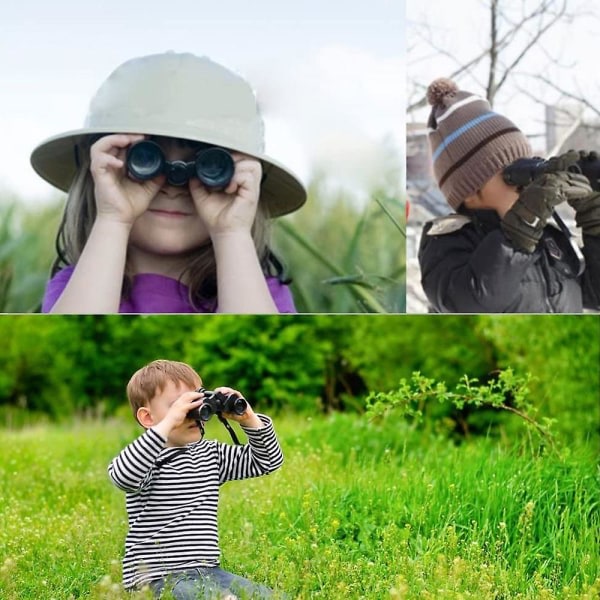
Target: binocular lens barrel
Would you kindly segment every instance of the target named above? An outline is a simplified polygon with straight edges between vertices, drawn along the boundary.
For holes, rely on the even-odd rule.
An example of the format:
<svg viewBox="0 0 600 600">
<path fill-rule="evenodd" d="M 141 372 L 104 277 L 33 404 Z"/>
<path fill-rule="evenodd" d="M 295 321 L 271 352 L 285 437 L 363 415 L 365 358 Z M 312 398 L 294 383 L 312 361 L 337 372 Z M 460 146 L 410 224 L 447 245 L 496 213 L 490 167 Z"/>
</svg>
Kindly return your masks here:
<svg viewBox="0 0 600 600">
<path fill-rule="evenodd" d="M 214 413 L 213 408 L 211 405 L 207 404 L 203 404 L 197 409 L 199 416 L 200 420 L 206 421 L 210 419 L 210 418 Z"/>
<path fill-rule="evenodd" d="M 196 420 L 208 421 L 214 414 L 223 412 L 243 415 L 247 408 L 247 401 L 243 398 L 237 396 L 233 394 L 227 395 L 217 392 L 200 389 L 204 394 L 203 404 L 199 407 L 189 411 L 187 417 Z"/>
<path fill-rule="evenodd" d="M 132 145 L 128 151 L 126 160 L 129 173 L 135 178 L 142 181 L 151 179 L 157 176 L 163 172 L 165 164 L 164 156 L 160 147 L 155 142 L 145 140 Z"/>
<path fill-rule="evenodd" d="M 536 178 L 547 172 L 549 162 L 539 157 L 518 159 L 506 167 L 503 171 L 503 178 L 506 184 L 520 188 L 527 186 Z M 591 185 L 594 190 L 600 189 L 600 160 L 596 157 L 592 160 L 580 160 L 569 168 L 569 171 L 576 173 L 581 173 L 589 180 Z"/>
<path fill-rule="evenodd" d="M 247 408 L 247 403 L 245 399 L 239 397 L 229 396 L 228 401 L 228 406 L 227 411 L 238 415 L 243 415 Z"/>
<path fill-rule="evenodd" d="M 229 184 L 234 174 L 235 166 L 232 156 L 227 150 L 217 147 L 210 147 L 199 151 L 192 163 L 179 160 L 173 161 L 167 161 L 160 146 L 151 140 L 143 140 L 132 145 L 128 151 L 126 161 L 128 172 L 134 178 L 141 181 L 148 180 L 166 172 L 168 183 L 175 186 L 185 185 L 193 173 L 209 189 L 225 189 Z"/>
<path fill-rule="evenodd" d="M 195 162 L 196 174 L 198 178 L 206 187 L 222 189 L 226 188 L 229 184 L 233 176 L 234 170 L 234 162 L 229 152 L 220 148 L 214 147 L 201 151 L 197 156 Z"/>
</svg>

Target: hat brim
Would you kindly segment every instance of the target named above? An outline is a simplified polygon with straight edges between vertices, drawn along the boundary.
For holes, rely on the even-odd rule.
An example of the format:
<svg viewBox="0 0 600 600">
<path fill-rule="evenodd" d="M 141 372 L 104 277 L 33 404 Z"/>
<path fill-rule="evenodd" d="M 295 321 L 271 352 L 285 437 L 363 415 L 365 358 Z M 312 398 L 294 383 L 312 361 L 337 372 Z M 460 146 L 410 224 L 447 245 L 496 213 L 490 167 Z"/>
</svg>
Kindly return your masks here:
<svg viewBox="0 0 600 600">
<path fill-rule="evenodd" d="M 71 131 L 46 139 L 33 150 L 30 160 L 33 168 L 39 176 L 62 191 L 68 192 L 78 169 L 78 147 L 89 138 L 100 134 L 119 133 L 141 133 L 128 127 L 112 127 L 110 128 L 85 128 Z M 267 155 L 251 152 L 243 148 L 233 148 L 228 144 L 228 149 L 245 153 L 261 161 L 263 165 L 263 180 L 261 186 L 260 201 L 265 207 L 269 217 L 281 216 L 297 210 L 305 203 L 307 196 L 306 191 L 298 177 L 287 168 Z M 199 139 L 185 134 L 181 135 L 170 127 L 168 131 L 143 131 L 148 135 L 175 137 L 222 146 L 219 140 L 206 137 Z"/>
</svg>

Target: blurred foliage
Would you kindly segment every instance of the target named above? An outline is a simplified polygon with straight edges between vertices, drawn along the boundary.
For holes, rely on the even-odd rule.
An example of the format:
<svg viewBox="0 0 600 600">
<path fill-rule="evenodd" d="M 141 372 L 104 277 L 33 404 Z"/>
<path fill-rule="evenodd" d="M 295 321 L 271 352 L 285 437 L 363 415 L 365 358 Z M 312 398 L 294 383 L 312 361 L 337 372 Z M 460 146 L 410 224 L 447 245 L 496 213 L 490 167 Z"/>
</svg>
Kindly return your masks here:
<svg viewBox="0 0 600 600">
<path fill-rule="evenodd" d="M 555 320 L 556 315 L 523 316 L 511 319 L 482 319 L 480 327 L 481 335 L 493 342 L 499 367 L 512 366 L 515 371 L 535 373 L 536 380 L 530 385 L 535 401 L 546 413 L 557 413 L 563 430 L 575 432 L 584 431 L 600 431 L 600 318 L 596 315 L 564 315 Z"/>
<path fill-rule="evenodd" d="M 274 230 L 275 248 L 284 258 L 292 277 L 292 288 L 299 312 L 328 313 L 384 312 L 391 313 L 405 312 L 405 262 L 404 201 L 389 189 L 373 189 L 366 205 L 344 191 L 327 192 L 327 178 L 317 175 L 308 186 L 307 208 L 277 221 Z"/>
<path fill-rule="evenodd" d="M 24 205 L 15 197 L 4 192 L 0 201 L 0 312 L 12 313 L 21 312 L 31 312 L 39 310 L 45 285 L 54 255 L 54 239 L 59 225 L 61 208 L 57 201 L 37 206 Z"/>
<path fill-rule="evenodd" d="M 454 387 L 465 377 L 482 380 L 493 370 L 511 368 L 516 376 L 533 375 L 528 387 L 532 404 L 541 416 L 557 419 L 556 431 L 574 436 L 597 436 L 600 419 L 600 319 L 593 315 L 561 316 L 428 316 L 390 315 L 186 316 L 49 316 L 22 315 L 0 317 L 0 422 L 13 425 L 41 414 L 59 418 L 81 413 L 107 415 L 125 404 L 125 385 L 134 371 L 153 359 L 164 358 L 188 362 L 197 369 L 208 389 L 227 384 L 242 391 L 259 410 L 291 410 L 307 414 L 336 410 L 364 411 L 367 394 L 392 390 L 416 371 Z M 455 417 L 448 407 L 436 401 L 427 410 L 428 419 L 441 420 Z"/>
</svg>

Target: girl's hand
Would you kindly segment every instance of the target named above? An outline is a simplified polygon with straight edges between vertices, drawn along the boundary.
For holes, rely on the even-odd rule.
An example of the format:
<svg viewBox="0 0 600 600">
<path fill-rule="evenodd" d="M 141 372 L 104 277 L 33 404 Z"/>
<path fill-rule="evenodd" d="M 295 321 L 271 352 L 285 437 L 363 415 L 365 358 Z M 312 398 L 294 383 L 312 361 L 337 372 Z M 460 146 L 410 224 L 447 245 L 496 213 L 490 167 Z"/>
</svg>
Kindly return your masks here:
<svg viewBox="0 0 600 600">
<path fill-rule="evenodd" d="M 235 170 L 231 181 L 227 188 L 221 191 L 212 191 L 205 188 L 196 177 L 189 180 L 189 188 L 197 210 L 204 221 L 211 237 L 218 234 L 243 232 L 249 233 L 254 221 L 260 194 L 260 186 L 262 175 L 262 166 L 258 160 L 237 152 L 231 152 L 235 165 Z"/>
<path fill-rule="evenodd" d="M 104 136 L 92 145 L 90 152 L 91 164 L 90 168 L 95 184 L 95 195 L 98 217 L 130 225 L 145 211 L 164 183 L 165 175 L 146 181 L 135 181 L 129 178 L 126 168 L 126 160 L 127 148 L 132 144 L 144 139 L 144 135 L 132 134 L 115 134 Z"/>
</svg>

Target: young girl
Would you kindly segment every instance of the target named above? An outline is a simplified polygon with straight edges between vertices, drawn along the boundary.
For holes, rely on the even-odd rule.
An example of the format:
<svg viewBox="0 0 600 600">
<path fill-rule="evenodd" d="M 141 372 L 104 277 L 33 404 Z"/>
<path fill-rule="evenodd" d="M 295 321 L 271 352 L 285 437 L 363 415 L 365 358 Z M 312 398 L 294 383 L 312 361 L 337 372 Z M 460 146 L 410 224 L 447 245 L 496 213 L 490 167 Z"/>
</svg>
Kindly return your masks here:
<svg viewBox="0 0 600 600">
<path fill-rule="evenodd" d="M 62 313 L 168 312 L 172 313 L 199 312 L 252 313 L 292 312 L 296 311 L 279 262 L 268 247 L 268 219 L 297 210 L 306 200 L 305 188 L 291 172 L 264 154 L 264 128 L 251 87 L 240 77 L 204 57 L 171 52 L 128 60 L 111 74 L 92 99 L 84 128 L 47 139 L 32 152 L 31 163 L 40 176 L 69 194 L 57 240 L 58 255 L 44 298 L 42 311 Z M 179 181 L 163 172 L 145 180 L 128 168 L 128 152 L 143 139 L 157 144 L 167 165 L 192 167 L 199 151 L 208 147 L 226 148 L 233 160 L 233 175 L 224 188 L 206 187 L 194 174 Z"/>
</svg>

